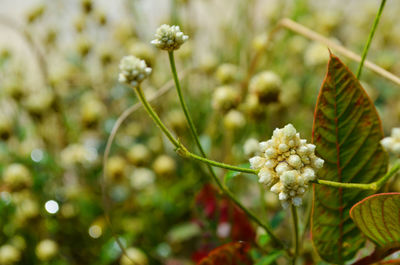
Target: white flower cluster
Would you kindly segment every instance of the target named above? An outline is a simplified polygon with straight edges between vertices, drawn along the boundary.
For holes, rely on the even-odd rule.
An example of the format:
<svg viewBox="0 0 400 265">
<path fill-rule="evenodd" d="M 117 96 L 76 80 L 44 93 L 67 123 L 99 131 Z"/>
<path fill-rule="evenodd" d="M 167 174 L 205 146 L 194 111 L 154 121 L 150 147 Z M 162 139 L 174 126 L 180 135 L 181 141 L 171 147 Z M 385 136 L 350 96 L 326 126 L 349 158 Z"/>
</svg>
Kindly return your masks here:
<svg viewBox="0 0 400 265">
<path fill-rule="evenodd" d="M 151 68 L 147 66 L 144 60 L 139 59 L 134 56 L 130 55 L 131 56 L 127 56 L 123 57 L 121 61 L 119 66 L 120 70 L 119 77 L 119 82 L 124 83 L 130 85 L 135 88 L 136 87 L 146 78 L 151 74 L 152 70 Z"/>
<path fill-rule="evenodd" d="M 188 36 L 186 35 L 181 31 L 179 26 L 172 26 L 164 24 L 157 29 L 155 36 L 155 39 L 151 41 L 151 44 L 153 44 L 158 48 L 164 50 L 171 51 L 179 49 L 182 44 L 188 40 Z"/>
<path fill-rule="evenodd" d="M 259 170 L 259 182 L 265 184 L 273 192 L 279 195 L 279 198 L 284 208 L 288 207 L 291 203 L 296 206 L 302 205 L 302 196 L 307 190 L 309 182 L 316 178 L 316 171 L 322 167 L 324 163 L 324 159 L 318 158 L 315 154 L 315 145 L 306 143 L 306 140 L 300 139 L 300 135 L 296 130 L 292 124 L 288 124 L 283 128 L 274 130 L 272 138 L 267 141 L 259 143 L 261 155 L 252 157 L 250 160 L 251 168 Z"/>
<path fill-rule="evenodd" d="M 384 148 L 388 151 L 391 152 L 396 155 L 400 156 L 400 128 L 392 128 L 392 132 L 390 137 L 387 137 L 381 140 L 381 143 Z"/>
</svg>

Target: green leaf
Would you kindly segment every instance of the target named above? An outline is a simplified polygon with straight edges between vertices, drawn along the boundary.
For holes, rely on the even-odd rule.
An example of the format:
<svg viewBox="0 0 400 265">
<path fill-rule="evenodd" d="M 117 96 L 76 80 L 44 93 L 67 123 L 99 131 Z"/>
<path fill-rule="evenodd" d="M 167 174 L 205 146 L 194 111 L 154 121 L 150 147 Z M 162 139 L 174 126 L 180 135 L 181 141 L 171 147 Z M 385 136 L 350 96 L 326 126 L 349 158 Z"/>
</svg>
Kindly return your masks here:
<svg viewBox="0 0 400 265">
<path fill-rule="evenodd" d="M 224 177 L 224 183 L 226 184 L 235 177 L 243 173 L 235 171 L 233 171 L 229 170 L 229 172 L 228 170 Z M 246 163 L 239 165 L 239 167 L 246 168 L 250 168 L 250 163 Z"/>
<path fill-rule="evenodd" d="M 377 248 L 373 254 L 367 258 L 371 259 L 374 256 L 377 261 L 396 250 L 400 249 L 400 193 L 382 193 L 380 194 L 372 195 L 359 202 L 352 207 L 350 211 L 350 215 L 357 227 L 371 240 L 377 245 Z"/>
<path fill-rule="evenodd" d="M 313 142 L 316 146 L 316 154 L 325 160 L 324 167 L 317 173 L 320 179 L 340 182 L 369 183 L 375 181 L 385 174 L 387 170 L 388 158 L 387 154 L 382 148 L 379 142 L 383 137 L 380 120 L 373 104 L 356 78 L 342 62 L 335 56 L 331 55 L 326 76 L 321 88 L 316 105 L 313 130 Z M 365 241 L 361 234 L 349 217 L 349 210 L 354 204 L 372 193 L 371 191 L 351 189 L 333 188 L 320 185 L 314 185 L 314 197 L 312 219 L 312 231 L 313 241 L 317 251 L 324 260 L 334 263 L 341 263 L 352 258 Z"/>
<path fill-rule="evenodd" d="M 263 257 L 256 262 L 255 265 L 268 265 L 273 263 L 277 259 L 285 253 L 282 251 L 275 251 Z"/>
</svg>

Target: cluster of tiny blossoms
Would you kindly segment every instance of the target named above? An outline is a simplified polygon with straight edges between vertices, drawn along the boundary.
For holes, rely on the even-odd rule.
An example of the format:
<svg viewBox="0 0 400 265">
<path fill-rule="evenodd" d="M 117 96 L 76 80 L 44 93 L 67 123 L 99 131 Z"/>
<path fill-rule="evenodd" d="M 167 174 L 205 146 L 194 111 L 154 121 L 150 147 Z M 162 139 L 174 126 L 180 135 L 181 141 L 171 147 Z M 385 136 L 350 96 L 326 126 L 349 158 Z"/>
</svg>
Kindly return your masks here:
<svg viewBox="0 0 400 265">
<path fill-rule="evenodd" d="M 392 132 L 390 137 L 387 137 L 381 140 L 381 143 L 384 148 L 388 151 L 398 156 L 400 156 L 400 128 L 392 128 Z"/>
<path fill-rule="evenodd" d="M 252 168 L 258 170 L 259 182 L 264 184 L 274 193 L 278 194 L 283 207 L 286 208 L 291 204 L 299 207 L 302 203 L 302 196 L 307 190 L 309 182 L 316 178 L 316 171 L 323 167 L 324 161 L 315 155 L 315 145 L 306 143 L 306 140 L 302 139 L 292 124 L 288 124 L 283 128 L 274 130 L 272 138 L 267 141 L 259 143 L 261 155 L 252 157 L 250 163 Z"/>
<path fill-rule="evenodd" d="M 188 40 L 188 36 L 186 35 L 181 31 L 179 26 L 172 26 L 164 24 L 160 26 L 157 30 L 155 35 L 155 39 L 150 42 L 153 44 L 158 48 L 164 50 L 171 51 L 179 49 L 182 44 Z"/>
<path fill-rule="evenodd" d="M 147 66 L 144 60 L 139 59 L 134 56 L 130 55 L 131 56 L 127 56 L 123 57 L 121 61 L 119 66 L 120 70 L 119 77 L 119 82 L 124 83 L 130 85 L 135 88 L 136 87 L 138 87 L 141 82 L 151 74 L 152 70 L 151 68 Z"/>
</svg>

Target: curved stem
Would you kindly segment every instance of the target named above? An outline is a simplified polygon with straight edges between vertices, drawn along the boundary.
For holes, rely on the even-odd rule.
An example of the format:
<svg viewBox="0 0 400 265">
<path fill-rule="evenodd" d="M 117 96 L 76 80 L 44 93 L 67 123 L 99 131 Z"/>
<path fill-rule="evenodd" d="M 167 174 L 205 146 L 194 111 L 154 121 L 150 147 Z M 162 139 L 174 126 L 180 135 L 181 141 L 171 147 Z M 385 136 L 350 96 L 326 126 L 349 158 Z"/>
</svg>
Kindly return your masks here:
<svg viewBox="0 0 400 265">
<path fill-rule="evenodd" d="M 182 146 L 179 142 L 166 127 L 162 122 L 159 117 L 146 99 L 144 94 L 140 86 L 134 89 L 139 99 L 148 113 L 154 121 L 156 124 L 162 131 L 171 142 L 177 149 L 181 148 Z"/>
<path fill-rule="evenodd" d="M 361 75 L 363 66 L 371 43 L 378 24 L 386 2 L 386 0 L 382 0 L 377 14 L 374 21 L 369 35 L 365 46 L 362 54 L 361 61 L 358 67 L 356 76 L 359 80 Z"/>
<path fill-rule="evenodd" d="M 294 242 L 294 249 L 293 264 L 296 264 L 296 260 L 299 254 L 299 236 L 298 219 L 297 208 L 292 203 L 291 208 L 291 209 L 293 224 Z"/>
<path fill-rule="evenodd" d="M 368 190 L 378 190 L 394 175 L 400 170 L 400 162 L 398 162 L 380 179 L 374 182 L 366 184 L 358 183 L 344 183 L 326 180 L 321 180 L 317 179 L 312 182 L 314 183 L 327 186 L 339 188 L 352 188 Z"/>
<path fill-rule="evenodd" d="M 241 172 L 252 173 L 256 174 L 256 171 L 249 169 L 237 167 L 214 161 L 193 154 L 186 149 L 179 141 L 175 139 L 171 132 L 168 129 L 162 122 L 155 111 L 147 101 L 140 86 L 134 89 L 145 109 L 151 117 L 156 124 L 163 132 L 175 147 L 178 154 L 182 156 L 207 163 L 209 165 L 211 165 L 237 171 L 240 170 Z M 284 249 L 289 256 L 291 254 L 285 244 L 273 234 L 272 229 L 268 225 L 263 223 L 259 218 L 242 204 L 229 189 L 222 184 L 220 180 L 216 177 L 215 179 L 222 192 L 225 194 L 240 208 L 256 223 L 264 229 L 270 236 L 272 240 L 279 248 Z"/>
</svg>

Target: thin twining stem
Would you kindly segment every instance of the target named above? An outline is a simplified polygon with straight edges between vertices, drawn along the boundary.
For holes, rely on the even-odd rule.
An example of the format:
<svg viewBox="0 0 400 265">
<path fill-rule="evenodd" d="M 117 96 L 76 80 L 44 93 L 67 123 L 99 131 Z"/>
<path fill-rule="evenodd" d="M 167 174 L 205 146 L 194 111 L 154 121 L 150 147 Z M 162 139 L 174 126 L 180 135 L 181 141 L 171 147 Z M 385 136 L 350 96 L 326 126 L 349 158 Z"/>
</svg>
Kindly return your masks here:
<svg viewBox="0 0 400 265">
<path fill-rule="evenodd" d="M 378 24 L 386 2 L 386 0 L 382 0 L 378 11 L 374 21 L 369 35 L 366 43 L 361 57 L 361 61 L 358 67 L 356 76 L 358 80 L 359 79 L 360 79 L 362 71 L 363 66 L 371 43 Z"/>
<path fill-rule="evenodd" d="M 252 169 L 242 168 L 210 160 L 196 155 L 190 152 L 177 140 L 163 123 L 157 114 L 148 102 L 140 86 L 134 88 L 135 91 L 139 99 L 147 112 L 156 124 L 162 131 L 175 147 L 178 154 L 183 157 L 188 158 L 206 163 L 210 165 L 227 169 L 246 173 L 257 174 L 257 171 Z M 285 250 L 288 255 L 291 255 L 290 251 L 284 243 L 273 234 L 272 229 L 268 225 L 264 223 L 254 214 L 241 203 L 234 195 L 234 194 L 223 185 L 221 185 L 223 193 L 227 195 L 236 205 L 244 211 L 247 216 L 248 216 L 268 233 L 274 243 L 280 248 Z"/>
</svg>

